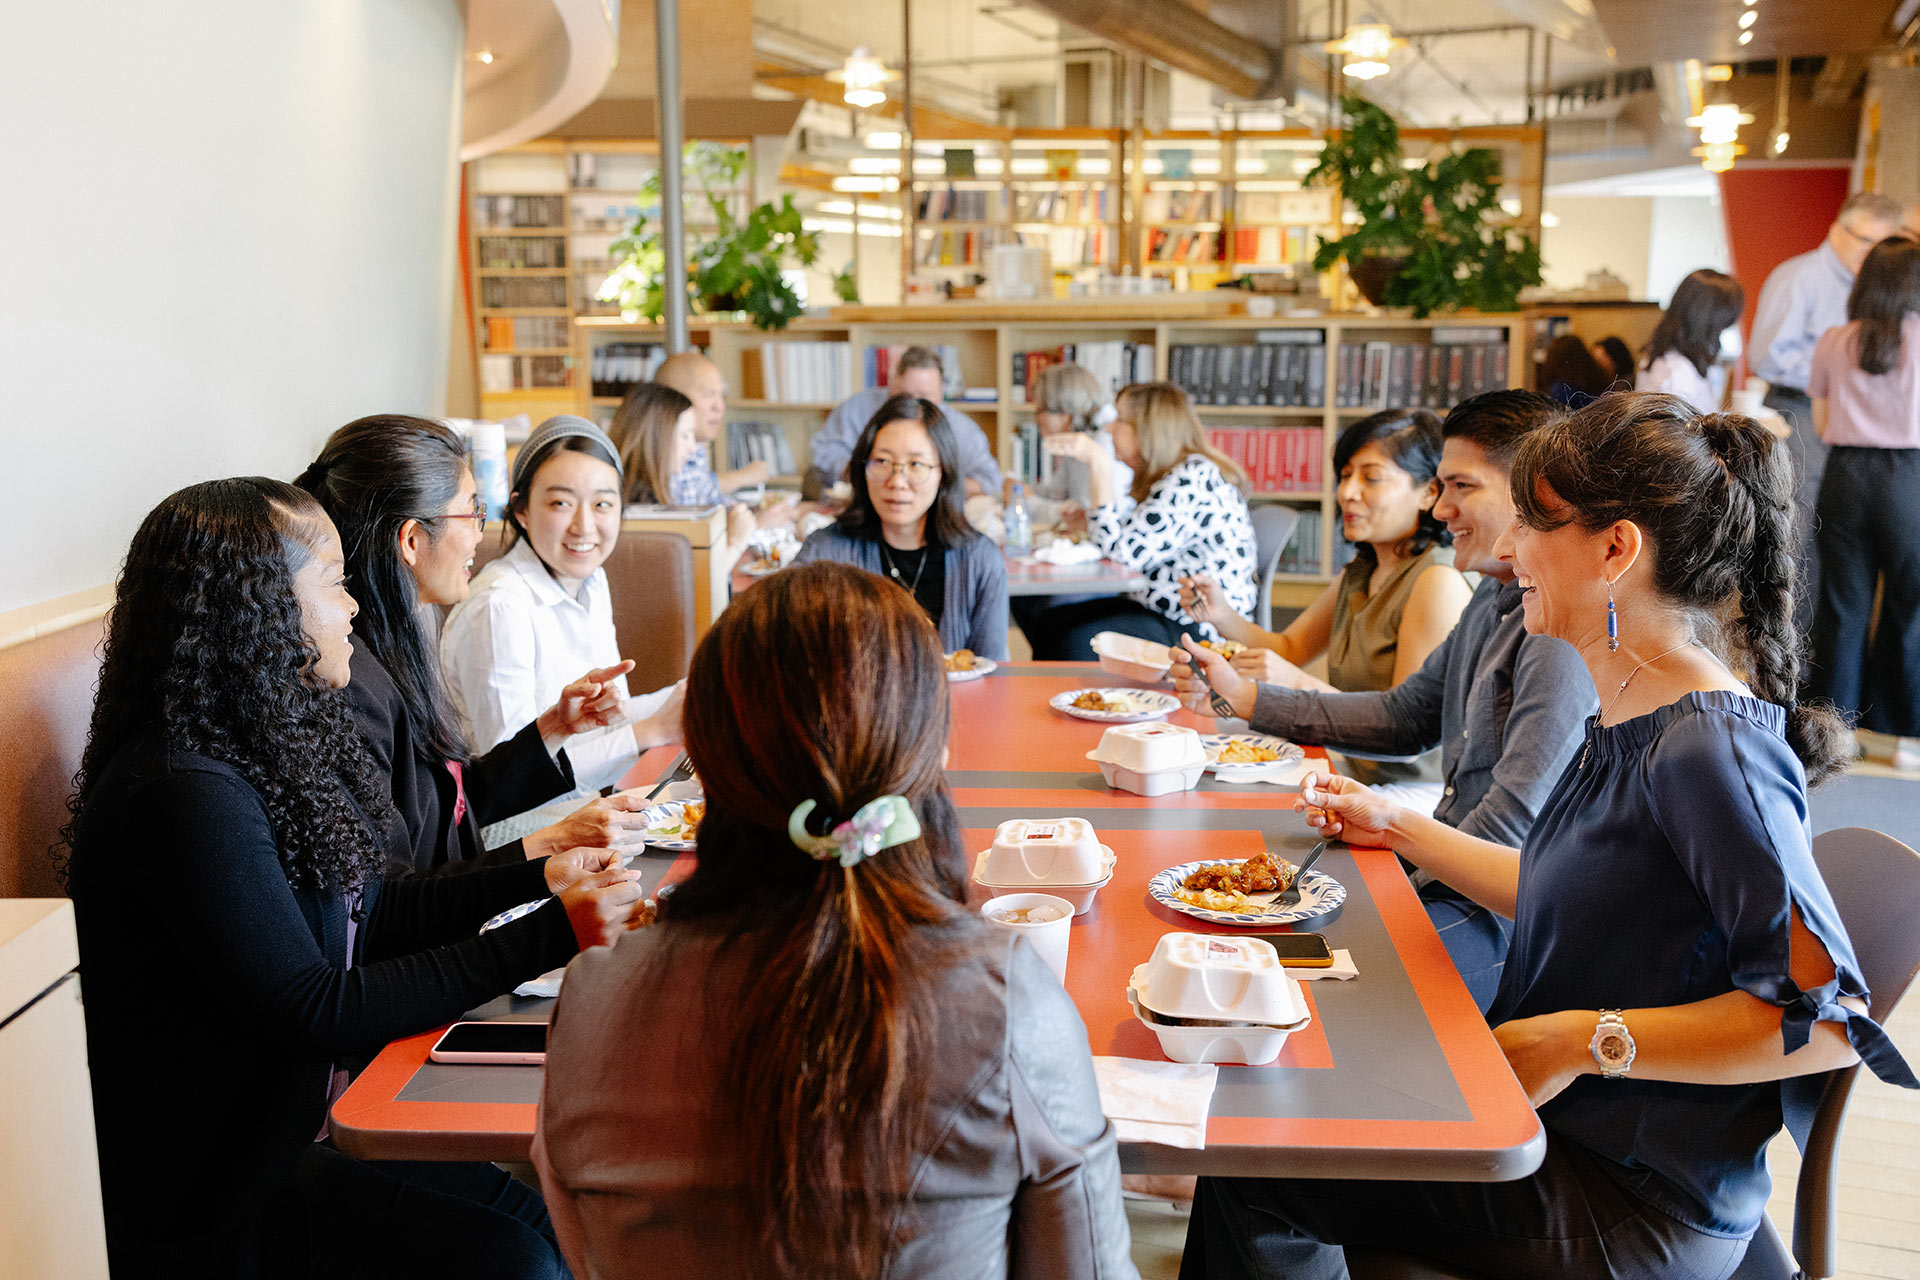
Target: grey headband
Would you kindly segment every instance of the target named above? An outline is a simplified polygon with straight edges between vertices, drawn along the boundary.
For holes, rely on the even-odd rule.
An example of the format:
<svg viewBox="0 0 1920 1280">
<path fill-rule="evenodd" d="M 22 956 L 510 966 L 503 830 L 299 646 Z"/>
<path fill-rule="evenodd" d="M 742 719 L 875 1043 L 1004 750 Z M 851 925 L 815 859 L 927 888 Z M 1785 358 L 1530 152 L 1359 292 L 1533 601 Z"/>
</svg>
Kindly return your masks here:
<svg viewBox="0 0 1920 1280">
<path fill-rule="evenodd" d="M 533 430 L 516 455 L 511 474 L 511 490 L 519 493 L 530 478 L 528 474 L 530 463 L 548 444 L 570 437 L 580 437 L 593 442 L 604 455 L 603 460 L 613 466 L 620 478 L 620 487 L 623 493 L 625 489 L 624 471 L 618 450 L 608 435 L 592 421 L 576 416 L 563 414 L 548 418 Z"/>
</svg>

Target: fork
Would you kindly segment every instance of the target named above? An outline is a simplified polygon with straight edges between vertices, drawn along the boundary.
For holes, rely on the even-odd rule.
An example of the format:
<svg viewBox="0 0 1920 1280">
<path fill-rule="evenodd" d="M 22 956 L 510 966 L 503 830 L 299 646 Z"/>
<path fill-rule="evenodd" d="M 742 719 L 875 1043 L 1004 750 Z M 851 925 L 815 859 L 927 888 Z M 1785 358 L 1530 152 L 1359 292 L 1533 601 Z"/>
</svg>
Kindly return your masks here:
<svg viewBox="0 0 1920 1280">
<path fill-rule="evenodd" d="M 1290 886 L 1282 892 L 1274 905 L 1279 908 L 1298 906 L 1301 896 L 1301 886 L 1304 876 L 1313 866 L 1328 847 L 1329 841 L 1323 839 L 1314 848 L 1296 871 Z"/>
<path fill-rule="evenodd" d="M 644 797 L 649 802 L 653 800 L 664 790 L 672 784 L 690 779 L 693 773 L 693 767 L 688 756 L 683 751 L 671 771 Z"/>
<path fill-rule="evenodd" d="M 1207 689 L 1209 696 L 1209 706 L 1216 718 L 1231 719 L 1238 719 L 1239 715 L 1236 709 L 1219 693 L 1206 674 L 1204 667 L 1193 655 L 1189 654 L 1189 666 Z"/>
</svg>

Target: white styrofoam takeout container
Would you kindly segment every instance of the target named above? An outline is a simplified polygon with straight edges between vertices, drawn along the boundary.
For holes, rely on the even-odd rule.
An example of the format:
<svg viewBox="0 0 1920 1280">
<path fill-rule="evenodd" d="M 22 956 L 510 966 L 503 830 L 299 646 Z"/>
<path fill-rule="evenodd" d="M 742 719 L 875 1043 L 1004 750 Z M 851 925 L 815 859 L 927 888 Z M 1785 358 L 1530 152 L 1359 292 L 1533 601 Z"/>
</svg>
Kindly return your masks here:
<svg viewBox="0 0 1920 1280">
<path fill-rule="evenodd" d="M 1148 1010 L 1175 1017 L 1241 1021 L 1276 1026 L 1293 1024 L 1308 1014 L 1307 1006 L 1296 981 L 1287 974 L 1274 947 L 1263 938 L 1174 932 L 1161 936 L 1149 961 L 1135 969 L 1132 985 Z"/>
<path fill-rule="evenodd" d="M 1101 845 L 1102 867 L 1099 878 L 1089 883 L 1073 885 L 1049 884 L 995 884 L 983 878 L 990 851 L 984 851 L 977 857 L 974 881 L 992 897 L 1029 893 L 1045 893 L 1065 900 L 1073 905 L 1073 914 L 1078 916 L 1090 911 L 1098 891 L 1111 881 L 1117 859 L 1110 847 Z"/>
<path fill-rule="evenodd" d="M 1083 885 L 1099 879 L 1103 874 L 1103 848 L 1091 824 L 1082 817 L 1065 817 L 1044 819 L 1017 819 L 999 823 L 992 846 L 987 852 L 980 872 L 983 881 L 1002 886 Z"/>
<path fill-rule="evenodd" d="M 1166 1057 L 1175 1062 L 1194 1064 L 1209 1063 L 1263 1065 L 1276 1060 L 1290 1035 L 1307 1024 L 1308 1017 L 1288 1026 L 1247 1025 L 1228 1027 L 1198 1026 L 1170 1026 L 1149 1017 L 1141 1005 L 1137 990 L 1129 987 L 1128 998 L 1137 1018 L 1154 1032 Z"/>
<path fill-rule="evenodd" d="M 1158 682 L 1166 679 L 1173 660 L 1173 653 L 1168 646 L 1142 638 L 1111 631 L 1097 633 L 1090 644 L 1103 670 L 1122 677 L 1147 682 Z"/>
<path fill-rule="evenodd" d="M 1155 773 L 1207 763 L 1207 754 L 1199 733 L 1192 728 L 1157 721 L 1112 725 L 1105 729 L 1097 747 L 1090 757 L 1100 762 L 1113 764 L 1140 774 Z"/>
</svg>

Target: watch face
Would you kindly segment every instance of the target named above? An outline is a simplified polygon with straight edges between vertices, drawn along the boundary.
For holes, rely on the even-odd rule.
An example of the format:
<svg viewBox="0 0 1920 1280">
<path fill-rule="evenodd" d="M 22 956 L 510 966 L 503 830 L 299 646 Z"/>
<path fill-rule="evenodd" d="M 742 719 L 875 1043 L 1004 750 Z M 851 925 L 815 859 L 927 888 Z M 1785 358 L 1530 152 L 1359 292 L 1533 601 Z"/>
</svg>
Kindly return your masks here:
<svg viewBox="0 0 1920 1280">
<path fill-rule="evenodd" d="M 1626 1062 L 1629 1057 L 1629 1043 L 1626 1037 L 1616 1032 L 1610 1032 L 1600 1037 L 1598 1051 L 1599 1057 L 1609 1064 Z"/>
</svg>

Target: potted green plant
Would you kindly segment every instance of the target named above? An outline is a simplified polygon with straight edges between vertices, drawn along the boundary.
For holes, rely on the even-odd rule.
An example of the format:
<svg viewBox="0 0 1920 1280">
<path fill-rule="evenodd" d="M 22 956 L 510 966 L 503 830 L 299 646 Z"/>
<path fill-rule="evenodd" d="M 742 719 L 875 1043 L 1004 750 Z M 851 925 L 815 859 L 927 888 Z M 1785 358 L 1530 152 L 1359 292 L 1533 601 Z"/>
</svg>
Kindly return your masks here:
<svg viewBox="0 0 1920 1280">
<path fill-rule="evenodd" d="M 1411 307 L 1418 318 L 1442 309 L 1517 310 L 1520 290 L 1541 281 L 1539 248 L 1533 238 L 1502 225 L 1499 204 L 1501 161 L 1497 150 L 1470 147 L 1424 165 L 1406 165 L 1396 123 L 1387 112 L 1362 98 L 1342 98 L 1348 128 L 1329 139 L 1318 164 L 1306 176 L 1306 182 L 1337 187 L 1360 221 L 1338 239 L 1322 239 L 1313 264 L 1322 272 L 1344 259 L 1361 294 L 1375 305 Z"/>
<path fill-rule="evenodd" d="M 757 206 L 740 218 L 725 192 L 738 184 L 748 165 L 746 150 L 697 141 L 683 152 L 683 171 L 713 214 L 715 231 L 692 242 L 687 261 L 689 282 L 699 309 L 707 313 L 742 312 L 760 329 L 780 330 L 803 312 L 803 303 L 781 271 L 791 262 L 812 266 L 818 255 L 818 236 L 806 230 L 790 195 Z M 659 319 L 664 312 L 665 258 L 660 219 L 661 186 L 657 171 L 642 186 L 640 214 L 630 229 L 610 247 L 613 268 L 598 297 L 619 304 L 626 320 Z"/>
</svg>

